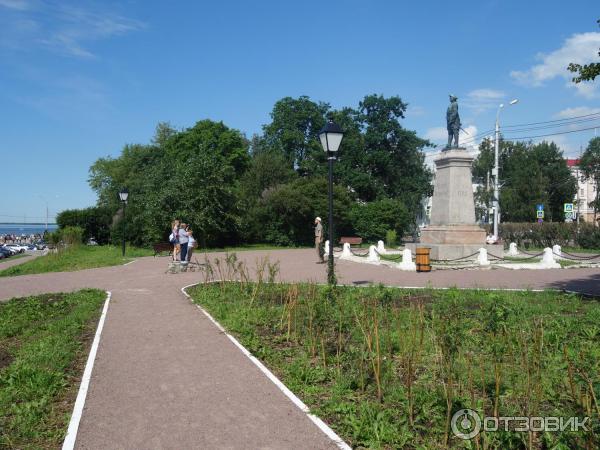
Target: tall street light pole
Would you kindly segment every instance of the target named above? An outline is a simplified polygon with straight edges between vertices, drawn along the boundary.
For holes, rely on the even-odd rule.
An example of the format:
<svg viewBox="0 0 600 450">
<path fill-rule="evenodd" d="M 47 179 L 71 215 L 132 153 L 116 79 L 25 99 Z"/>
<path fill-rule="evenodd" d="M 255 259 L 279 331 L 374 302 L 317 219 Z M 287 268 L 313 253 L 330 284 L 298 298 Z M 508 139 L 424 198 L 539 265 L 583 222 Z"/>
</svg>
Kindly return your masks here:
<svg viewBox="0 0 600 450">
<path fill-rule="evenodd" d="M 333 216 L 333 163 L 342 140 L 343 136 L 343 130 L 330 118 L 327 124 L 323 127 L 319 133 L 319 137 L 323 148 L 327 155 L 328 161 L 328 207 L 329 211 L 328 216 L 329 239 L 328 258 L 328 283 L 332 285 L 336 284 L 336 280 L 334 270 L 334 262 L 333 247 L 334 239 Z"/>
<path fill-rule="evenodd" d="M 129 195 L 128 190 L 127 188 L 122 188 L 119 193 L 119 197 L 121 201 L 123 206 L 122 229 L 122 255 L 124 258 L 125 254 L 126 243 L 125 238 L 125 211 L 127 203 L 128 195 Z"/>
<path fill-rule="evenodd" d="M 498 228 L 499 216 L 499 147 L 500 133 L 499 118 L 500 112 L 504 106 L 504 104 L 500 104 L 497 111 L 495 126 L 495 140 L 494 163 L 494 168 L 492 172 L 494 180 L 494 187 L 493 210 L 494 221 L 493 234 L 494 242 L 497 242 L 499 238 Z M 510 106 L 518 103 L 518 99 L 513 99 L 509 103 Z"/>
</svg>

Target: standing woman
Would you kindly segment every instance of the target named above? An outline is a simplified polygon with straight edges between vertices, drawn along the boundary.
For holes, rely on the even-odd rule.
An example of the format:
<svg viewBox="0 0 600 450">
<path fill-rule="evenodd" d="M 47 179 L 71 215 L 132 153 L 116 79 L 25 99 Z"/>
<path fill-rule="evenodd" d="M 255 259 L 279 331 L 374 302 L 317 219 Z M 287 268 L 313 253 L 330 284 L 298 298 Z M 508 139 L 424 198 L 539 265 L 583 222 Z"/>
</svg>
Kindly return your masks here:
<svg viewBox="0 0 600 450">
<path fill-rule="evenodd" d="M 187 232 L 188 237 L 187 254 L 187 262 L 191 261 L 191 258 L 193 251 L 197 246 L 197 242 L 193 236 L 193 231 L 192 229 L 188 227 Z"/>
<path fill-rule="evenodd" d="M 173 261 L 177 261 L 177 255 L 180 251 L 179 236 L 179 220 L 175 219 L 172 223 L 171 234 L 169 238 L 170 243 L 173 245 L 173 251 L 172 253 Z"/>
<path fill-rule="evenodd" d="M 178 237 L 179 235 L 180 253 L 180 262 L 187 262 L 188 237 L 187 232 L 187 226 L 184 222 L 180 224 L 179 232 Z"/>
</svg>

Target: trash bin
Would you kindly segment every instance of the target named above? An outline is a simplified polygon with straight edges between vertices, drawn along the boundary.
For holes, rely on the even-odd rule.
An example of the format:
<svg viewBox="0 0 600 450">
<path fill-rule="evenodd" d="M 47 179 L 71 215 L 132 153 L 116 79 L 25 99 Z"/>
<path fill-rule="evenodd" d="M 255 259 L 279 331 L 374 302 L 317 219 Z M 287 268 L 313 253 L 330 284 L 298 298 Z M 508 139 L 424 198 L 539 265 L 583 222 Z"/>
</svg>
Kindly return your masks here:
<svg viewBox="0 0 600 450">
<path fill-rule="evenodd" d="M 430 248 L 426 247 L 417 247 L 416 252 L 416 268 L 417 272 L 431 272 L 430 257 Z"/>
</svg>

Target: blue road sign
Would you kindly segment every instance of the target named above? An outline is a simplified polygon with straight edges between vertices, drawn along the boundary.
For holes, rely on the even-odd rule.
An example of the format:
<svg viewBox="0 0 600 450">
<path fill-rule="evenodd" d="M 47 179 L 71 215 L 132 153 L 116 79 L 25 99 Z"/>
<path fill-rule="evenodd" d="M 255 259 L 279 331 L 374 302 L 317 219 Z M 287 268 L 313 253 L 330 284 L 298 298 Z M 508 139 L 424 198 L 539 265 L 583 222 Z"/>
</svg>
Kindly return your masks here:
<svg viewBox="0 0 600 450">
<path fill-rule="evenodd" d="M 543 211 L 544 209 L 544 205 L 542 204 L 537 204 L 536 206 L 536 210 L 539 211 Z"/>
</svg>

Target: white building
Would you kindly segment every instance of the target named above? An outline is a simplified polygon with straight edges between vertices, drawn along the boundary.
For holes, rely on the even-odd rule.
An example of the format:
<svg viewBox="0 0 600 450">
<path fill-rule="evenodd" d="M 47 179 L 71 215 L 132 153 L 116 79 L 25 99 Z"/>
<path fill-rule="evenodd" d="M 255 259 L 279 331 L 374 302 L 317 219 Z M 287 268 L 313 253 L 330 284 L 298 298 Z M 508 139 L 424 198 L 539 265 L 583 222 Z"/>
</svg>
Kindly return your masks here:
<svg viewBox="0 0 600 450">
<path fill-rule="evenodd" d="M 590 204 L 596 197 L 597 187 L 595 183 L 592 179 L 586 180 L 583 178 L 582 173 L 579 167 L 579 159 L 566 159 L 567 164 L 572 174 L 578 181 L 578 188 L 574 199 L 576 211 L 580 214 L 580 218 L 586 222 L 593 223 L 595 219 L 594 216 L 594 209 Z"/>
</svg>

